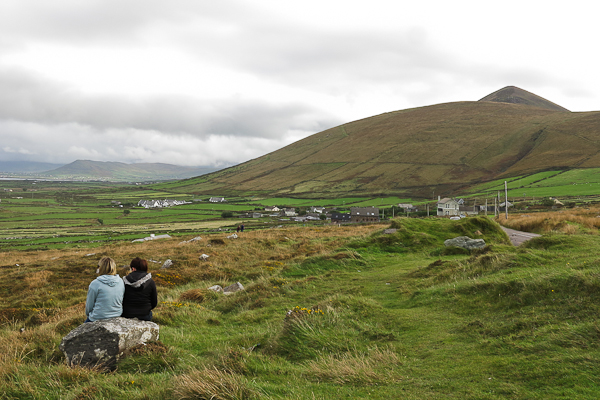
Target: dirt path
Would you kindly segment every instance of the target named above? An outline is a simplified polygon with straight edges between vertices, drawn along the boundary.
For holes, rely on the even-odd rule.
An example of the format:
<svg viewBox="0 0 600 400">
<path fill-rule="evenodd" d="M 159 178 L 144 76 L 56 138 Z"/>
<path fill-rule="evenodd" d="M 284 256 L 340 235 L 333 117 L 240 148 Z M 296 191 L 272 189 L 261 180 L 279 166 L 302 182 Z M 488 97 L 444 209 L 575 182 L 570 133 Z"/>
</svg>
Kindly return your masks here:
<svg viewBox="0 0 600 400">
<path fill-rule="evenodd" d="M 526 241 L 536 237 L 542 236 L 541 235 L 533 233 L 524 232 L 502 227 L 502 228 L 508 235 L 511 241 L 511 242 L 514 246 L 518 246 Z"/>
</svg>

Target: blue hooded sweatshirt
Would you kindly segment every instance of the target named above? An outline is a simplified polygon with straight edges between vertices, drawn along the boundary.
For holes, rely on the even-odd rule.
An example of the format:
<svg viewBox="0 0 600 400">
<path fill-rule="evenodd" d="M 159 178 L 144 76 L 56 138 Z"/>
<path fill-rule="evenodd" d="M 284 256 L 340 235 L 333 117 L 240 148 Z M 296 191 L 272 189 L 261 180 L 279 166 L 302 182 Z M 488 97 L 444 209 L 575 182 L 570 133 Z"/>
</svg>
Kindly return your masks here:
<svg viewBox="0 0 600 400">
<path fill-rule="evenodd" d="M 125 290 L 123 280 L 117 275 L 101 275 L 90 283 L 86 301 L 86 315 L 89 320 L 94 321 L 116 317 L 120 317 L 122 313 L 122 303 Z"/>
</svg>

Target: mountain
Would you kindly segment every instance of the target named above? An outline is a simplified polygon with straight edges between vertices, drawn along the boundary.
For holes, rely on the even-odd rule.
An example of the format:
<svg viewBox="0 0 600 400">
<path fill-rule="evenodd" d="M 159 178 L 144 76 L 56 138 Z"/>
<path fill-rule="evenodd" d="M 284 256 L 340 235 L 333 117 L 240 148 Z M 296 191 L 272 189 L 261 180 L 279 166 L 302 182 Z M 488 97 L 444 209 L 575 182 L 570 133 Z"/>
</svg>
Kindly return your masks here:
<svg viewBox="0 0 600 400">
<path fill-rule="evenodd" d="M 156 180 L 164 180 L 183 179 L 215 171 L 218 168 L 204 167 L 185 167 L 161 163 L 143 163 L 129 164 L 117 162 L 104 162 L 84 160 L 79 160 L 52 170 L 39 174 L 45 177 L 65 179 L 83 179 L 117 181 Z"/>
<path fill-rule="evenodd" d="M 463 193 L 469 186 L 491 180 L 555 169 L 600 167 L 600 112 L 574 113 L 521 89 L 509 87 L 485 97 L 480 101 L 465 101 L 441 104 L 386 113 L 341 125 L 313 135 L 259 158 L 210 174 L 162 186 L 166 189 L 206 194 L 233 195 L 237 193 L 274 196 L 308 197 L 371 196 L 428 197 Z"/>
<path fill-rule="evenodd" d="M 534 94 L 514 86 L 508 86 L 478 100 L 481 101 L 487 101 L 507 103 L 530 105 L 532 106 L 544 108 L 557 111 L 569 112 L 570 111 L 552 102 Z"/>
<path fill-rule="evenodd" d="M 37 173 L 60 167 L 62 164 L 45 163 L 41 162 L 17 161 L 0 161 L 0 173 L 24 173 L 26 174 Z"/>
</svg>

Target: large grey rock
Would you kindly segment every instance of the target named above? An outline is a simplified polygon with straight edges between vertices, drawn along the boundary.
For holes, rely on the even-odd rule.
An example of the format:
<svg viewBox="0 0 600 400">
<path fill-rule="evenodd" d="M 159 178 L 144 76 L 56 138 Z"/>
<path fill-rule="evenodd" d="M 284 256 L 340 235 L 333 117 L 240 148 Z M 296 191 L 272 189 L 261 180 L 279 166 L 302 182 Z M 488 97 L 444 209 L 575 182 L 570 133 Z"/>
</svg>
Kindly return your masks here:
<svg viewBox="0 0 600 400">
<path fill-rule="evenodd" d="M 72 366 L 77 365 L 89 367 L 98 367 L 102 369 L 115 370 L 118 359 L 126 354 L 129 349 L 139 344 L 159 340 L 159 327 L 156 323 L 134 319 L 129 319 L 118 317 L 83 324 L 73 330 L 62 339 L 59 348 L 64 353 L 68 365 Z"/>
<path fill-rule="evenodd" d="M 223 293 L 226 295 L 232 294 L 238 291 L 243 291 L 244 289 L 243 285 L 241 283 L 237 282 L 237 283 L 231 285 L 224 288 L 223 289 Z"/>
<path fill-rule="evenodd" d="M 223 293 L 223 288 L 219 285 L 214 285 L 208 288 L 208 290 L 210 290 L 214 291 L 218 293 Z"/>
<path fill-rule="evenodd" d="M 464 248 L 469 250 L 481 248 L 485 247 L 487 245 L 483 239 L 473 239 L 466 236 L 461 236 L 452 239 L 448 239 L 443 242 L 446 247 L 457 247 Z"/>
</svg>

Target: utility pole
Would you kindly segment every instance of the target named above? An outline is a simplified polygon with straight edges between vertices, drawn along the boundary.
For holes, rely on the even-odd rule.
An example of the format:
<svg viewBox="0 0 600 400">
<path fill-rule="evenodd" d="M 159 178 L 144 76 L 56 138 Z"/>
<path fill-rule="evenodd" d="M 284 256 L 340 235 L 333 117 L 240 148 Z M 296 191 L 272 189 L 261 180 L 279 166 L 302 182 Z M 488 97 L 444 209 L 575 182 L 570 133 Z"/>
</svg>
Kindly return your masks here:
<svg viewBox="0 0 600 400">
<path fill-rule="evenodd" d="M 505 181 L 505 219 L 508 219 L 508 206 L 507 189 L 507 181 Z"/>
<path fill-rule="evenodd" d="M 499 214 L 500 210 L 499 212 L 500 202 L 500 193 L 498 190 L 497 195 L 497 206 L 495 216 L 498 216 L 499 218 Z"/>
</svg>

